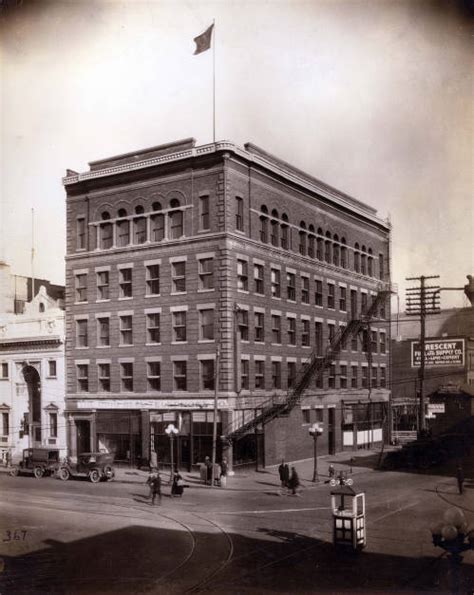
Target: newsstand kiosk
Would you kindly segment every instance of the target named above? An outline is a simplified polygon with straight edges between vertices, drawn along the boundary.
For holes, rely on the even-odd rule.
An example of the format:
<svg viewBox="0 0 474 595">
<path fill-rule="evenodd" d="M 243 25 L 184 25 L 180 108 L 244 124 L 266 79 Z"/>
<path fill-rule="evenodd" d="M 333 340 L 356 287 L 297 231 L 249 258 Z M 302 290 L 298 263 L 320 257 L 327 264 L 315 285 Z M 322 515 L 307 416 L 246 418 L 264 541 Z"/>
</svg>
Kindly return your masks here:
<svg viewBox="0 0 474 595">
<path fill-rule="evenodd" d="M 361 492 L 357 492 L 350 486 L 342 483 L 331 491 L 331 505 L 333 517 L 333 545 L 350 547 L 354 550 L 360 550 L 364 548 L 366 544 L 365 509 L 365 493 Z"/>
</svg>

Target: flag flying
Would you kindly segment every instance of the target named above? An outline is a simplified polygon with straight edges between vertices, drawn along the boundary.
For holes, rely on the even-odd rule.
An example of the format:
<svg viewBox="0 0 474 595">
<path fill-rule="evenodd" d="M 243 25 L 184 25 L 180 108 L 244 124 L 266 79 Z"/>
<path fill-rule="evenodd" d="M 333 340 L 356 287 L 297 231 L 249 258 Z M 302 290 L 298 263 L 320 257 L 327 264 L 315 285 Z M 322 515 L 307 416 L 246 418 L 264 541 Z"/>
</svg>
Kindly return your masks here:
<svg viewBox="0 0 474 595">
<path fill-rule="evenodd" d="M 193 55 L 199 54 L 210 49 L 211 45 L 212 32 L 214 27 L 214 23 L 208 27 L 205 32 L 194 38 L 194 42 L 196 43 L 196 48 Z"/>
</svg>

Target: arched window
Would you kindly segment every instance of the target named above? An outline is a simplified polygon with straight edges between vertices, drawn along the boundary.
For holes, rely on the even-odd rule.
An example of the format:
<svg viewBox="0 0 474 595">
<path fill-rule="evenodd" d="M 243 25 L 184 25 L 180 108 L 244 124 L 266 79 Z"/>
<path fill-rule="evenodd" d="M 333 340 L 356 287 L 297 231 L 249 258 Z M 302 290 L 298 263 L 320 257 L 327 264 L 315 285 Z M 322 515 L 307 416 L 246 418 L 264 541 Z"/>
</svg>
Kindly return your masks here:
<svg viewBox="0 0 474 595">
<path fill-rule="evenodd" d="M 152 211 L 160 211 L 162 210 L 162 206 L 160 202 L 155 201 L 155 202 L 152 203 Z"/>
<path fill-rule="evenodd" d="M 301 229 L 299 233 L 299 253 L 302 255 L 306 255 L 307 251 L 307 240 L 306 225 L 304 221 L 300 221 L 300 227 Z"/>
<path fill-rule="evenodd" d="M 125 217 L 127 216 L 127 212 L 126 209 L 122 208 L 121 207 L 118 211 L 118 217 L 120 218 Z"/>
<path fill-rule="evenodd" d="M 325 262 L 330 263 L 331 263 L 332 260 L 331 255 L 331 236 L 330 232 L 326 232 L 325 250 L 325 254 L 324 258 Z"/>
<path fill-rule="evenodd" d="M 335 266 L 339 266 L 340 262 L 340 254 L 339 239 L 337 234 L 335 234 L 333 238 L 334 242 L 333 243 L 333 263 Z"/>
<path fill-rule="evenodd" d="M 286 213 L 283 213 L 281 217 L 282 221 L 286 222 L 281 224 L 281 232 L 280 239 L 281 247 L 286 250 L 289 249 L 289 243 L 290 236 L 289 238 L 290 229 L 288 225 L 287 226 L 288 221 L 288 217 Z"/>
<path fill-rule="evenodd" d="M 279 222 L 275 220 L 271 220 L 271 243 L 274 247 L 279 245 Z"/>
<path fill-rule="evenodd" d="M 146 242 L 147 238 L 147 219 L 144 217 L 137 217 L 133 219 L 134 233 L 134 244 L 142 244 Z"/>
<path fill-rule="evenodd" d="M 113 227 L 112 223 L 103 223 L 99 225 L 99 247 L 102 249 L 107 249 L 112 247 L 113 243 Z M 105 220 L 111 217 L 108 212 L 102 213 L 102 218 Z M 104 214 L 108 216 L 104 218 Z"/>
<path fill-rule="evenodd" d="M 274 218 L 278 219 L 279 217 L 278 211 L 275 209 L 273 209 L 271 213 L 271 216 Z"/>
<path fill-rule="evenodd" d="M 153 214 L 150 218 L 150 224 L 151 242 L 158 242 L 163 240 L 165 236 L 165 218 L 164 214 Z M 162 210 L 160 209 L 154 209 L 152 210 Z M 155 205 L 160 203 L 154 203 Z"/>
<path fill-rule="evenodd" d="M 268 220 L 265 216 L 260 216 L 260 239 L 263 243 L 267 243 L 268 241 Z"/>
<path fill-rule="evenodd" d="M 366 275 L 367 273 L 367 261 L 366 248 L 363 244 L 362 249 L 361 260 L 361 264 L 360 269 L 361 274 Z"/>
<path fill-rule="evenodd" d="M 318 228 L 317 233 L 318 234 L 317 241 L 317 245 L 316 256 L 318 260 L 323 260 L 323 248 L 324 242 L 322 237 L 323 235 L 323 230 L 320 228 Z"/>
<path fill-rule="evenodd" d="M 264 205 L 262 205 L 261 208 L 261 212 L 265 214 L 268 214 L 268 208 Z"/>
<path fill-rule="evenodd" d="M 344 237 L 341 238 L 340 257 L 340 264 L 342 268 L 347 268 L 347 254 L 346 241 Z"/>
<path fill-rule="evenodd" d="M 360 261 L 359 244 L 357 243 L 355 244 L 354 253 L 354 271 L 356 272 L 360 272 Z"/>
<path fill-rule="evenodd" d="M 179 200 L 175 199 L 172 199 L 169 204 L 170 208 L 172 209 L 179 208 L 180 206 L 180 204 Z"/>
<path fill-rule="evenodd" d="M 101 219 L 104 220 L 109 220 L 110 218 L 110 213 L 107 211 L 103 211 L 101 214 Z"/>
<path fill-rule="evenodd" d="M 40 302 L 39 305 L 39 311 L 40 313 L 44 313 L 45 311 L 45 307 L 44 303 Z"/>
<path fill-rule="evenodd" d="M 171 239 L 177 239 L 183 236 L 183 210 L 178 210 L 180 206 L 180 202 L 176 199 L 172 199 L 169 204 L 170 204 L 170 209 L 177 209 L 175 210 L 169 211 L 168 218 L 169 216 L 169 230 Z"/>
<path fill-rule="evenodd" d="M 130 221 L 127 219 L 118 219 L 116 224 L 117 238 L 117 245 L 120 247 L 127 246 L 130 242 Z M 127 217 L 127 212 L 124 208 L 118 209 L 118 217 L 123 218 Z"/>
<path fill-rule="evenodd" d="M 139 205 L 135 207 L 135 214 L 143 214 L 144 212 L 144 207 L 140 205 Z"/>
<path fill-rule="evenodd" d="M 367 262 L 368 268 L 368 276 L 373 277 L 374 275 L 373 257 L 373 253 L 371 248 L 369 248 L 368 251 L 368 258 Z"/>
</svg>

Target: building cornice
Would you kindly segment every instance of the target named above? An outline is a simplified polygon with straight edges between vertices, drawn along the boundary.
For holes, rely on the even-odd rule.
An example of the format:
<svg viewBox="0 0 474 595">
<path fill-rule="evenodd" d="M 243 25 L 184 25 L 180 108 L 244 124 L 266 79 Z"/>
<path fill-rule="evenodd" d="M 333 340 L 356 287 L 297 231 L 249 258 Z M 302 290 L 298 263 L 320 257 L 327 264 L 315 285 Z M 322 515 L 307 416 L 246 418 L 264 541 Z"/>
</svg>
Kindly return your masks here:
<svg viewBox="0 0 474 595">
<path fill-rule="evenodd" d="M 0 340 L 0 352 L 20 351 L 25 350 L 29 351 L 38 350 L 46 350 L 53 347 L 57 348 L 64 344 L 60 337 L 39 338 L 31 337 L 29 338 L 20 338 L 4 339 Z"/>
</svg>

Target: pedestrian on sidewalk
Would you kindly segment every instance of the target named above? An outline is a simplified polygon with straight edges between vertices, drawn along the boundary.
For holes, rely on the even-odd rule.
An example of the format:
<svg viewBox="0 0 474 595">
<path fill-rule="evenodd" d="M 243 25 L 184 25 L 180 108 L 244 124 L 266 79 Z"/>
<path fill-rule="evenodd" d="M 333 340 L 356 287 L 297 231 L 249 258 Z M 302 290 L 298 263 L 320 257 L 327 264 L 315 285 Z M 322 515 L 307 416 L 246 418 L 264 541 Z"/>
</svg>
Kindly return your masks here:
<svg viewBox="0 0 474 595">
<path fill-rule="evenodd" d="M 296 496 L 297 495 L 297 490 L 300 485 L 300 482 L 299 477 L 296 471 L 295 467 L 291 467 L 291 474 L 289 479 L 288 486 L 291 490 L 291 494 Z"/>
<path fill-rule="evenodd" d="M 155 506 L 155 500 L 158 495 L 159 505 L 161 505 L 162 494 L 161 491 L 161 479 L 158 470 L 154 475 L 150 475 L 149 479 L 151 494 L 151 505 Z"/>
<path fill-rule="evenodd" d="M 158 472 L 157 468 L 151 466 L 149 475 L 146 482 L 149 488 L 149 493 L 148 498 L 152 500 L 153 490 L 152 483 Z"/>
<path fill-rule="evenodd" d="M 211 485 L 212 481 L 212 463 L 209 457 L 207 456 L 206 455 L 204 463 L 206 467 L 206 483 Z"/>
<path fill-rule="evenodd" d="M 227 479 L 228 467 L 227 459 L 223 457 L 220 467 L 220 487 L 225 488 Z"/>
<path fill-rule="evenodd" d="M 456 476 L 459 494 L 463 494 L 464 473 L 463 470 L 461 463 L 457 467 Z"/>
<path fill-rule="evenodd" d="M 281 486 L 281 491 L 280 493 L 282 494 L 287 490 L 290 477 L 290 474 L 289 467 L 285 462 L 283 458 L 278 468 Z"/>
<path fill-rule="evenodd" d="M 171 497 L 177 496 L 182 497 L 184 489 L 184 482 L 182 477 L 179 472 L 177 467 L 175 467 L 173 475 L 171 491 Z"/>
</svg>

